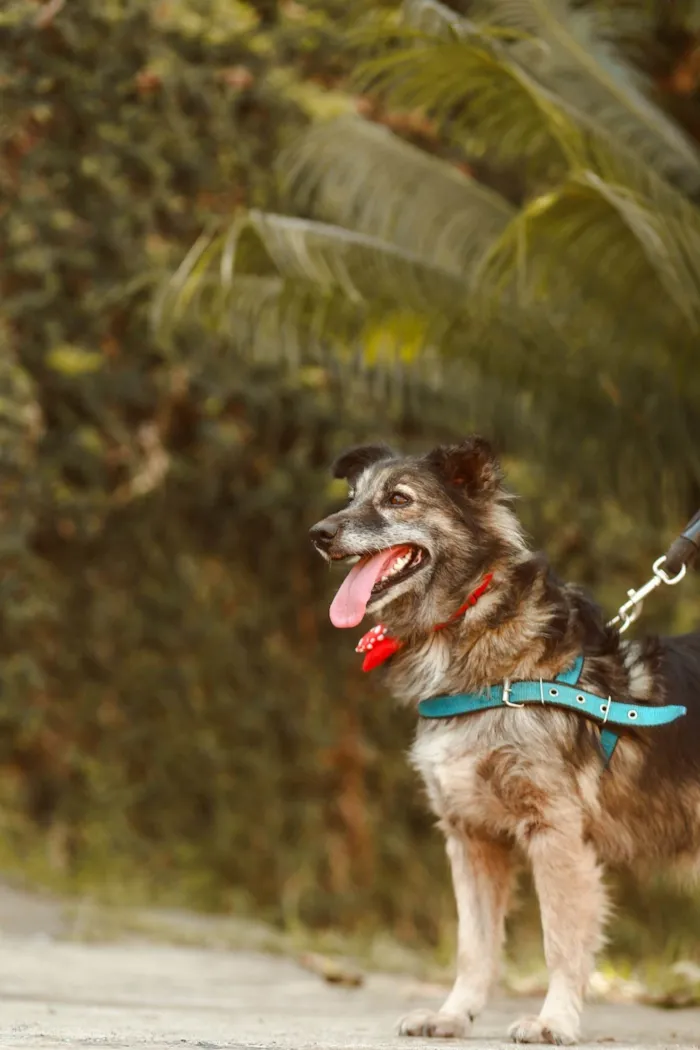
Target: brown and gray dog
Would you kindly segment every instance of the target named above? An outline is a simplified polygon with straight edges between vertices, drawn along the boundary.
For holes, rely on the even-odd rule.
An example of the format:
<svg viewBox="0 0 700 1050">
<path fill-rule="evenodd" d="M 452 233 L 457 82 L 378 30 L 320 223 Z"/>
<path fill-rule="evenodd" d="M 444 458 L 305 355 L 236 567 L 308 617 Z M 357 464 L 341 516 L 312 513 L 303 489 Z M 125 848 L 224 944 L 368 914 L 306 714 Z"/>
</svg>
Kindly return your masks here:
<svg viewBox="0 0 700 1050">
<path fill-rule="evenodd" d="M 411 1012 L 399 1025 L 402 1035 L 462 1037 L 484 1005 L 498 971 L 514 865 L 523 857 L 531 866 L 540 904 L 550 985 L 540 1015 L 523 1017 L 510 1028 L 515 1042 L 571 1044 L 578 1039 L 582 1001 L 596 952 L 602 942 L 607 909 L 602 864 L 641 866 L 651 860 L 700 871 L 700 635 L 624 643 L 616 630 L 606 627 L 598 607 L 579 589 L 556 580 L 545 559 L 528 548 L 492 452 L 485 441 L 473 437 L 459 445 L 437 448 L 421 458 L 398 456 L 385 446 L 367 446 L 345 452 L 335 464 L 334 475 L 350 482 L 349 504 L 311 529 L 313 543 L 327 560 L 355 562 L 331 606 L 331 619 L 337 627 L 356 627 L 366 614 L 378 615 L 401 646 L 385 664 L 388 685 L 396 697 L 409 705 L 434 695 L 478 691 L 507 679 L 552 679 L 583 654 L 582 688 L 623 702 L 657 704 L 672 700 L 689 708 L 685 719 L 655 729 L 625 729 L 607 771 L 603 767 L 598 726 L 574 713 L 551 707 L 506 708 L 438 720 L 419 719 L 412 754 L 446 838 L 458 911 L 457 981 L 440 1010 Z M 490 575 L 488 589 L 461 615 L 450 619 Z"/>
</svg>

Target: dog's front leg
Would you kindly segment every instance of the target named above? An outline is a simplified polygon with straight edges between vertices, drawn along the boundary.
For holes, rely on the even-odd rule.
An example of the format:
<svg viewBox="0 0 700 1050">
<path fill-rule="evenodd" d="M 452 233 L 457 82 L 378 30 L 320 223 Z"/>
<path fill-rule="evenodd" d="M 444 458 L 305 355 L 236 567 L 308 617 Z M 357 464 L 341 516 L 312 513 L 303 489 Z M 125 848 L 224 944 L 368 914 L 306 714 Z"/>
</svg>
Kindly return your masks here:
<svg viewBox="0 0 700 1050">
<path fill-rule="evenodd" d="M 414 1011 L 400 1022 L 399 1031 L 401 1035 L 439 1037 L 462 1037 L 467 1033 L 475 1016 L 483 1007 L 497 973 L 504 936 L 504 924 L 511 882 L 512 863 L 509 850 L 496 842 L 450 833 L 447 839 L 447 851 L 451 867 L 458 914 L 458 941 L 457 974 L 452 991 L 439 1011 Z"/>
<path fill-rule="evenodd" d="M 549 988 L 539 1016 L 522 1018 L 511 1027 L 510 1035 L 516 1042 L 529 1043 L 572 1044 L 578 1040 L 583 998 L 596 953 L 602 942 L 603 925 L 606 914 L 606 899 L 601 870 L 592 846 L 584 842 L 577 814 L 567 814 L 567 822 L 534 833 L 527 845 L 540 907 L 544 938 L 545 956 L 550 978 Z"/>
</svg>

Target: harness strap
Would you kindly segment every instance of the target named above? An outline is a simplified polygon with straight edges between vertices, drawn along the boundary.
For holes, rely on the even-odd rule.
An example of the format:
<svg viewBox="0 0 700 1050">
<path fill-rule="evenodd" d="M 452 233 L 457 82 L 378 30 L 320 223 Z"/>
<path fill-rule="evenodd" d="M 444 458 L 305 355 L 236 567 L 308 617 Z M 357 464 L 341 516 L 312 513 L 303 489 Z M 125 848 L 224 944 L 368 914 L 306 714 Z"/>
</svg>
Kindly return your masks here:
<svg viewBox="0 0 700 1050">
<path fill-rule="evenodd" d="M 604 766 L 607 768 L 617 745 L 619 741 L 619 734 L 609 729 L 602 729 L 600 732 L 600 742 L 604 757 Z"/>
<path fill-rule="evenodd" d="M 678 705 L 651 706 L 626 704 L 588 692 L 577 686 L 583 665 L 583 657 L 579 656 L 571 668 L 557 676 L 554 681 L 521 681 L 510 684 L 495 686 L 484 692 L 440 696 L 419 701 L 418 712 L 423 718 L 444 718 L 496 709 L 505 704 L 509 706 L 537 704 L 571 710 L 601 725 L 601 746 L 607 767 L 620 736 L 610 727 L 615 726 L 631 728 L 660 726 L 669 723 L 686 714 L 686 708 Z"/>
</svg>

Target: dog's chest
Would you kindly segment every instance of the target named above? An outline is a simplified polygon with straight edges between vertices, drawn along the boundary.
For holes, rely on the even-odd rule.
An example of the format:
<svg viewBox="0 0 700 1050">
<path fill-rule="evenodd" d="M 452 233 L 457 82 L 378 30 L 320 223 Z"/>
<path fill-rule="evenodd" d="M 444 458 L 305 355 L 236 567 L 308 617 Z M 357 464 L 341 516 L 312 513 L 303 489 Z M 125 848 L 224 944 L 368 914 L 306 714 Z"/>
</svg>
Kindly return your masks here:
<svg viewBox="0 0 700 1050">
<path fill-rule="evenodd" d="M 513 712 L 496 711 L 458 720 L 419 724 L 411 755 L 412 763 L 424 780 L 432 809 L 444 825 L 478 828 L 518 836 L 542 818 L 561 781 L 561 774 L 542 740 L 541 733 L 526 712 L 519 712 L 518 733 L 510 734 Z"/>
<path fill-rule="evenodd" d="M 492 792 L 479 773 L 479 766 L 489 753 L 484 747 L 457 747 L 454 737 L 438 728 L 430 726 L 426 731 L 419 728 L 411 753 L 411 762 L 423 778 L 432 810 L 445 823 L 486 819 L 486 808 L 490 811 L 493 807 Z M 466 746 L 468 734 L 461 731 L 462 743 Z"/>
</svg>

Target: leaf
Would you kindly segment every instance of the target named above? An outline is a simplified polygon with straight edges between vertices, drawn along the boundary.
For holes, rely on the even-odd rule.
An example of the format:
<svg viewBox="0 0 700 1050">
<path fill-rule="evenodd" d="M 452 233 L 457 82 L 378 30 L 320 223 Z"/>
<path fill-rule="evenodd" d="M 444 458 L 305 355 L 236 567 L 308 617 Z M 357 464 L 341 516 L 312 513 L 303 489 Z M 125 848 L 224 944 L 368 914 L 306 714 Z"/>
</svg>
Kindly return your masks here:
<svg viewBox="0 0 700 1050">
<path fill-rule="evenodd" d="M 68 344 L 62 344 L 49 351 L 45 358 L 46 365 L 51 369 L 67 377 L 75 377 L 100 371 L 104 364 L 104 359 L 101 353 L 88 351 L 76 346 Z"/>
<path fill-rule="evenodd" d="M 407 26 L 436 39 L 465 38 L 470 35 L 481 33 L 476 24 L 437 0 L 404 0 L 401 6 L 402 21 Z"/>
<path fill-rule="evenodd" d="M 211 289 L 211 272 L 217 268 L 224 293 L 244 274 L 262 276 L 276 273 L 291 281 L 307 282 L 326 294 L 341 293 L 351 302 L 359 304 L 366 300 L 384 300 L 430 314 L 458 314 L 466 297 L 466 281 L 457 269 L 430 263 L 417 254 L 376 237 L 346 230 L 340 227 L 287 216 L 252 211 L 232 224 L 227 233 L 211 239 L 201 239 L 180 267 L 159 301 L 158 316 L 163 316 L 166 297 L 170 316 L 181 316 L 202 282 Z"/>
<path fill-rule="evenodd" d="M 282 159 L 280 166 L 288 192 L 295 206 L 318 217 L 365 234 L 371 234 L 422 257 L 427 262 L 466 274 L 516 212 L 501 196 L 450 165 L 401 140 L 383 127 L 355 118 L 346 118 L 311 129 Z"/>
<path fill-rule="evenodd" d="M 574 318 L 580 310 L 594 324 L 596 312 L 603 308 L 607 325 L 611 325 L 611 314 L 621 314 L 632 328 L 639 328 L 640 351 L 655 326 L 659 329 L 687 326 L 688 333 L 700 325 L 700 272 L 690 265 L 674 229 L 641 198 L 588 172 L 581 172 L 527 204 L 485 258 L 481 275 L 488 289 L 516 280 L 526 299 L 543 295 L 565 304 L 571 325 L 584 324 L 584 317 Z"/>
<path fill-rule="evenodd" d="M 594 8 L 574 8 L 563 0 L 477 0 L 471 14 L 475 21 L 532 34 L 532 40 L 515 42 L 507 48 L 509 57 L 559 97 L 607 128 L 608 132 L 635 150 L 646 163 L 690 192 L 700 189 L 700 153 L 681 128 L 648 97 L 651 84 L 620 55 L 602 32 L 603 24 Z"/>
<path fill-rule="evenodd" d="M 450 137 L 461 144 L 467 155 L 481 156 L 487 151 L 504 164 L 514 163 L 539 176 L 563 172 L 569 165 L 566 137 L 571 121 L 555 98 L 518 66 L 508 61 L 494 42 L 481 38 L 476 41 L 423 41 L 382 54 L 363 63 L 356 77 L 361 89 L 378 93 L 390 107 L 414 109 L 419 107 L 440 125 L 450 129 Z"/>
<path fill-rule="evenodd" d="M 298 957 L 300 965 L 319 976 L 328 983 L 341 985 L 347 987 L 361 987 L 364 983 L 364 974 L 353 965 L 345 961 L 330 958 L 317 953 L 307 952 Z"/>
<path fill-rule="evenodd" d="M 489 40 L 482 43 L 425 43 L 367 62 L 363 74 L 390 100 L 399 105 L 415 103 L 418 98 L 436 119 L 448 122 L 453 136 L 463 128 L 465 149 L 476 142 L 492 156 L 505 163 L 517 163 L 519 170 L 529 170 L 531 185 L 541 191 L 543 184 L 554 185 L 569 172 L 588 171 L 648 199 L 648 206 L 657 210 L 667 223 L 690 270 L 700 274 L 700 213 L 686 197 L 600 122 L 563 101 L 503 56 L 505 51 Z"/>
</svg>

